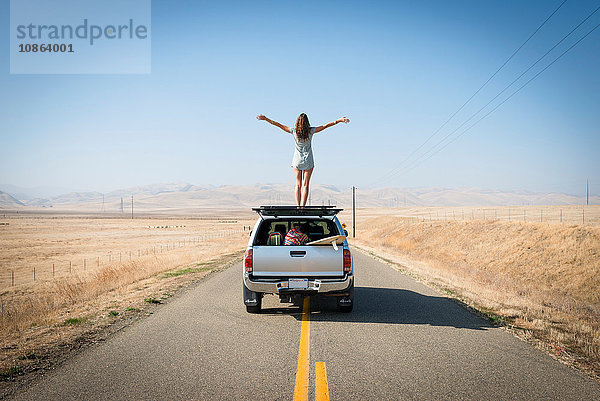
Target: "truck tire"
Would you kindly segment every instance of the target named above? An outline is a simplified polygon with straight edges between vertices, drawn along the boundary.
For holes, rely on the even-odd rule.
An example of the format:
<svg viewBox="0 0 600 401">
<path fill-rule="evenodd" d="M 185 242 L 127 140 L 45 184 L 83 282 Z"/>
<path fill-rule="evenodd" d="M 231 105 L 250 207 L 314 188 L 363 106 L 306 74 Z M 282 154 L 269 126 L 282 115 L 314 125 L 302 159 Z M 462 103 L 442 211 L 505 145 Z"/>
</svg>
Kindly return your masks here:
<svg viewBox="0 0 600 401">
<path fill-rule="evenodd" d="M 338 297 L 337 302 L 337 308 L 339 312 L 346 313 L 352 312 L 354 303 L 354 282 L 348 290 L 348 296 Z M 351 302 L 346 302 L 349 300 Z"/>
<path fill-rule="evenodd" d="M 259 313 L 261 312 L 261 308 L 262 298 L 263 297 L 259 298 L 257 304 L 253 306 L 247 305 L 246 306 L 246 311 L 249 313 Z"/>
<path fill-rule="evenodd" d="M 251 291 L 243 283 L 243 292 L 244 302 L 246 306 L 247 313 L 261 313 L 262 300 L 263 294 Z"/>
<path fill-rule="evenodd" d="M 353 306 L 352 304 L 348 305 L 339 305 L 338 303 L 338 311 L 342 313 L 348 313 L 352 312 L 353 308 Z"/>
</svg>

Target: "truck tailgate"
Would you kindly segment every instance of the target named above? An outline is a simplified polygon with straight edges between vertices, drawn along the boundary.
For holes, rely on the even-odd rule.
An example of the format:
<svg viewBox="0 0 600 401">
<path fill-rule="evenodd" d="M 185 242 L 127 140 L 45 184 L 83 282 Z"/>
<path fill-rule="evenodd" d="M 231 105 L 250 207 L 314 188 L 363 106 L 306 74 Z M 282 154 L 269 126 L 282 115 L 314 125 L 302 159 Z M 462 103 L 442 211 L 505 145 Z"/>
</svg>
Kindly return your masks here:
<svg viewBox="0 0 600 401">
<path fill-rule="evenodd" d="M 339 277 L 344 275 L 343 270 L 343 247 L 339 246 L 337 251 L 331 246 L 253 246 L 253 275 L 261 277 Z"/>
</svg>

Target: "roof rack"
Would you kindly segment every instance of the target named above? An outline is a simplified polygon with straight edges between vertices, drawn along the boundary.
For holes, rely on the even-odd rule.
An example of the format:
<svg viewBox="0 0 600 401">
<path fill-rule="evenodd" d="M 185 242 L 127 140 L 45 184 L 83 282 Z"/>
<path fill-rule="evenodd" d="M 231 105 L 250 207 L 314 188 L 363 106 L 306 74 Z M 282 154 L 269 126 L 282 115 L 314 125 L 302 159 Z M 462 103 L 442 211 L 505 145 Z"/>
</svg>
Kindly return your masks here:
<svg viewBox="0 0 600 401">
<path fill-rule="evenodd" d="M 294 206 L 286 206 L 275 205 L 271 206 L 261 206 L 257 208 L 252 208 L 252 210 L 263 216 L 317 216 L 321 217 L 326 216 L 333 216 L 343 210 L 334 206 L 306 206 L 302 207 Z"/>
</svg>

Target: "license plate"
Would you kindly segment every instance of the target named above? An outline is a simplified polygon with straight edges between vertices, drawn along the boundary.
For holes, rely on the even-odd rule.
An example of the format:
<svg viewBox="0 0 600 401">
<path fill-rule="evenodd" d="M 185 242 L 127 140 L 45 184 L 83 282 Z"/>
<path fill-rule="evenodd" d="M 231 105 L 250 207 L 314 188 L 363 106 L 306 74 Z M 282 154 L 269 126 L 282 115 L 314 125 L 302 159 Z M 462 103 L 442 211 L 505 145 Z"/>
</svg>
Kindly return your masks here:
<svg viewBox="0 0 600 401">
<path fill-rule="evenodd" d="M 288 288 L 308 288 L 308 279 L 289 279 L 288 286 Z"/>
</svg>

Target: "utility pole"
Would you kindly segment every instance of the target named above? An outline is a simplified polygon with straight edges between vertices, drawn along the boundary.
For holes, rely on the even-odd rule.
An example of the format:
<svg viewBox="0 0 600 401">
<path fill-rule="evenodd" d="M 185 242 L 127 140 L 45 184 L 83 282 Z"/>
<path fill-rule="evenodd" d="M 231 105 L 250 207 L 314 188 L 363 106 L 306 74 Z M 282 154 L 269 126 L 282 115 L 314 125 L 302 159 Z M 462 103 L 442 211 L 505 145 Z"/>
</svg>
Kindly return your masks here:
<svg viewBox="0 0 600 401">
<path fill-rule="evenodd" d="M 589 180 L 586 180 L 586 205 L 589 205 Z"/>
<path fill-rule="evenodd" d="M 121 197 L 121 201 L 120 212 L 122 213 L 124 212 L 123 205 L 123 197 Z"/>
<path fill-rule="evenodd" d="M 355 236 L 355 224 L 356 226 L 355 219 L 355 189 L 356 189 L 353 185 L 352 190 L 352 217 L 353 235 L 353 239 Z"/>
<path fill-rule="evenodd" d="M 134 198 L 132 194 L 131 199 L 131 217 L 133 220 L 134 216 Z"/>
</svg>

